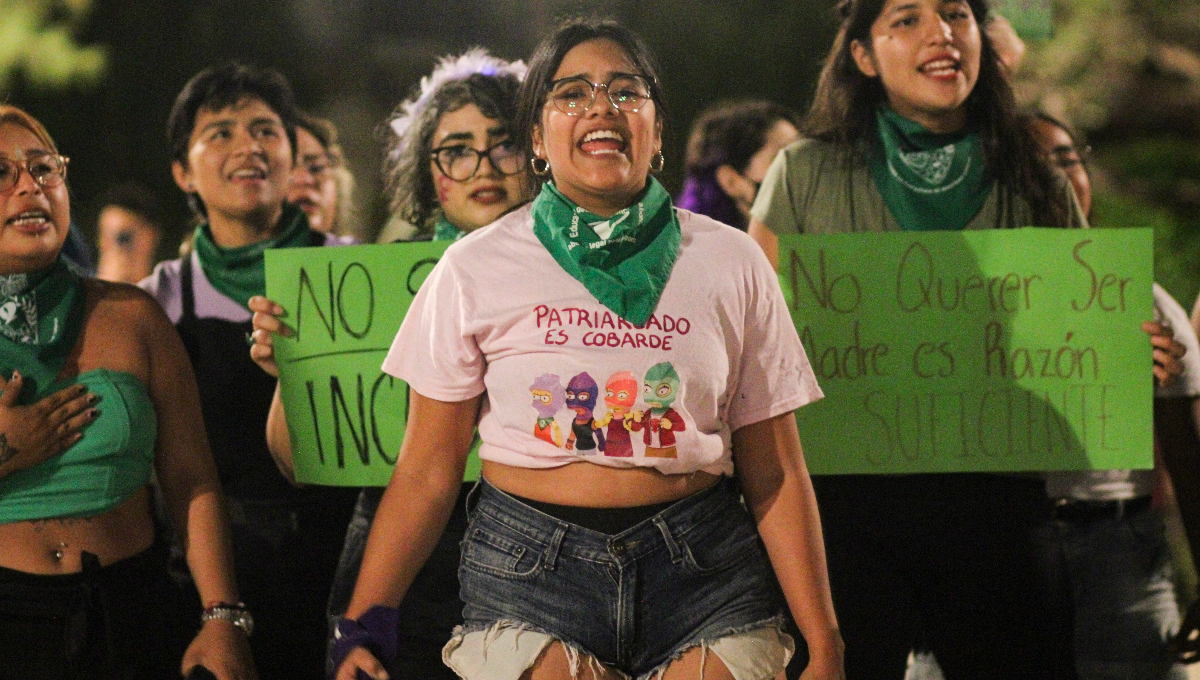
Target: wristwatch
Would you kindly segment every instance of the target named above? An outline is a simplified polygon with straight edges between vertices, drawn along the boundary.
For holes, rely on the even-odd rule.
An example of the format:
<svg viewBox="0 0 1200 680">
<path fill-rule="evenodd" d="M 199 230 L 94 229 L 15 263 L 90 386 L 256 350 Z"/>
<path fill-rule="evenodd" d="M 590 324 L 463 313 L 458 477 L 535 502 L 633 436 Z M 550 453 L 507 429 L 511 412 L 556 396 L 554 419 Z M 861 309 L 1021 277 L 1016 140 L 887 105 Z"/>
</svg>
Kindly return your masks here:
<svg viewBox="0 0 1200 680">
<path fill-rule="evenodd" d="M 202 623 L 215 619 L 227 621 L 244 631 L 247 637 L 251 636 L 254 628 L 254 619 L 243 603 L 229 603 L 219 602 L 204 609 L 201 615 Z"/>
</svg>

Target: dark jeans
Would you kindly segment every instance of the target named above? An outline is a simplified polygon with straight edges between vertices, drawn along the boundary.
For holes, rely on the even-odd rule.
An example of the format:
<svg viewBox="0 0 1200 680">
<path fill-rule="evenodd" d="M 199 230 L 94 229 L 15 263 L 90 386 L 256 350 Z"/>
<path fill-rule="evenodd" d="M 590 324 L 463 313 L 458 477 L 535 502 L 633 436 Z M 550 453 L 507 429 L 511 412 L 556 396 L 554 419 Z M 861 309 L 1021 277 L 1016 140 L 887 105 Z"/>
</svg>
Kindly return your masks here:
<svg viewBox="0 0 1200 680">
<path fill-rule="evenodd" d="M 929 475 L 859 475 L 814 477 L 821 515 L 834 601 L 846 650 L 847 680 L 899 680 L 904 677 L 908 653 L 922 640 L 934 652 L 947 680 L 1017 680 L 1043 678 L 1048 667 L 1042 626 L 1046 617 L 1031 535 L 1046 506 L 1044 485 L 1040 480 L 996 474 L 933 474 Z"/>
<path fill-rule="evenodd" d="M 95 556 L 84 552 L 84 571 L 74 574 L 43 576 L 0 568 L 0 680 L 139 680 L 178 679 L 183 652 L 200 623 L 184 615 L 183 592 L 167 575 L 165 550 L 157 547 L 102 568 Z"/>
<path fill-rule="evenodd" d="M 441 661 L 441 649 L 451 637 L 453 629 L 462 623 L 463 603 L 459 596 L 458 572 L 461 541 L 466 528 L 465 496 L 473 486 L 472 482 L 463 485 L 448 524 L 432 554 L 416 577 L 400 606 L 399 649 L 397 657 L 387 670 L 393 680 L 457 680 L 457 676 Z M 378 487 L 363 488 L 348 529 L 329 600 L 329 616 L 342 616 L 347 609 L 361 565 L 368 534 L 384 490 Z"/>
</svg>

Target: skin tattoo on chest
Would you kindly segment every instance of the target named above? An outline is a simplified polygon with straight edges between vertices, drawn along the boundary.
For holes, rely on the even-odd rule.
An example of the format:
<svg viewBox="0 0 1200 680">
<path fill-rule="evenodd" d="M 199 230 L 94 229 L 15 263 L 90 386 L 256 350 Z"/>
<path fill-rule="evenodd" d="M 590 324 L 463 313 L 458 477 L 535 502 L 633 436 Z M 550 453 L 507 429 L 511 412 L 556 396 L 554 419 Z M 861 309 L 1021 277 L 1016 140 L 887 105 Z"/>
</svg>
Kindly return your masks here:
<svg viewBox="0 0 1200 680">
<path fill-rule="evenodd" d="M 4 433 L 0 433 L 0 467 L 15 457 L 19 453 L 18 449 L 9 445 L 6 434 Z"/>
</svg>

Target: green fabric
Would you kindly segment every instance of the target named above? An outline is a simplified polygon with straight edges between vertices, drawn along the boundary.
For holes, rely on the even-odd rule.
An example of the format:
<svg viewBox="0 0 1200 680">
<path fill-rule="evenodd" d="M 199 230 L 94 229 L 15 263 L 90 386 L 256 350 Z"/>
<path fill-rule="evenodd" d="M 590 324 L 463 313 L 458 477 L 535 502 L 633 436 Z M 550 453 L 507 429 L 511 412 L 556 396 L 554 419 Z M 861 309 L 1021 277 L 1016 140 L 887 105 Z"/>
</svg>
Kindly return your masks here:
<svg viewBox="0 0 1200 680">
<path fill-rule="evenodd" d="M 444 215 L 440 215 L 438 220 L 435 225 L 435 229 L 433 239 L 435 241 L 456 241 L 466 235 L 466 232 L 462 231 L 448 221 Z"/>
<path fill-rule="evenodd" d="M 978 214 L 992 189 L 988 175 L 979 134 L 969 131 L 946 134 L 935 133 L 885 107 L 877 110 L 875 116 L 880 146 L 871 156 L 870 167 L 877 188 L 894 217 L 905 231 L 961 230 Z"/>
<path fill-rule="evenodd" d="M 553 184 L 547 183 L 532 204 L 534 233 L 564 270 L 583 285 L 600 303 L 633 324 L 640 326 L 646 323 L 656 307 L 678 255 L 681 238 L 680 226 L 668 193 L 655 178 L 649 177 L 644 195 L 640 200 L 606 219 L 586 211 L 561 194 Z"/>
<path fill-rule="evenodd" d="M 195 250 L 205 276 L 215 289 L 245 308 L 250 297 L 265 294 L 264 252 L 269 249 L 300 247 L 312 244 L 314 232 L 310 229 L 306 215 L 300 208 L 286 203 L 280 220 L 284 227 L 277 235 L 260 242 L 235 248 L 223 248 L 216 244 L 207 223 L 200 224 L 195 231 Z"/>
<path fill-rule="evenodd" d="M 782 150 L 768 171 L 751 212 L 754 218 L 779 235 L 802 233 L 814 234 L 860 232 L 892 232 L 901 230 L 876 187 L 861 149 L 813 139 L 804 139 Z M 1024 199 L 993 181 L 987 200 L 977 215 L 966 225 L 966 229 L 1011 228 L 1034 225 L 1032 211 Z M 1071 227 L 1086 226 L 1086 221 L 1073 199 L 1072 189 L 1064 177 L 1057 188 L 1060 198 L 1073 206 Z"/>
<path fill-rule="evenodd" d="M 19 471 L 0 479 L 0 523 L 51 518 L 93 516 L 113 510 L 149 482 L 154 459 L 157 422 L 155 410 L 145 385 L 131 374 L 98 368 L 56 385 L 53 389 L 61 389 L 71 383 L 84 384 L 92 394 L 99 396 L 100 417 L 85 428 L 82 439 L 63 453 L 26 470 Z"/>
<path fill-rule="evenodd" d="M 26 381 L 18 402 L 27 405 L 50 393 L 53 384 L 74 349 L 82 327 L 86 299 L 80 274 L 60 255 L 57 261 L 47 269 L 27 274 L 23 273 L 0 277 L 0 374 L 10 378 L 14 369 L 20 371 Z"/>
</svg>

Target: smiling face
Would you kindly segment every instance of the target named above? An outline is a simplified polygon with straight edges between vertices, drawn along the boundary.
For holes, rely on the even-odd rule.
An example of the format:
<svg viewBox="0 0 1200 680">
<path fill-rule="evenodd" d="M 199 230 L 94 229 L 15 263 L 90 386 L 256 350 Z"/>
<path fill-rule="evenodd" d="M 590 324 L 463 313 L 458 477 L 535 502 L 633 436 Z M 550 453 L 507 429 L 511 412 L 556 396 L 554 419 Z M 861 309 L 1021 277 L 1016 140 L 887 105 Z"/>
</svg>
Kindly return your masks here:
<svg viewBox="0 0 1200 680">
<path fill-rule="evenodd" d="M 872 25 L 868 43 L 853 41 L 851 51 L 859 70 L 867 76 L 880 78 L 890 106 L 899 114 L 935 132 L 952 132 L 966 124 L 965 102 L 975 86 L 978 76 L 982 46 L 979 28 L 970 6 L 964 0 L 888 0 Z"/>
<path fill-rule="evenodd" d="M 293 170 L 287 200 L 299 206 L 306 214 L 312 229 L 323 232 L 329 232 L 333 230 L 337 212 L 337 188 L 333 173 L 333 165 L 327 151 L 313 134 L 301 127 L 296 127 L 297 146 L 296 163 Z"/>
<path fill-rule="evenodd" d="M 533 131 L 534 155 L 548 161 L 556 186 L 561 193 L 585 209 L 605 217 L 632 204 L 644 188 L 652 159 L 661 149 L 661 123 L 657 120 L 655 103 L 649 100 L 636 112 L 622 111 L 612 104 L 605 89 L 598 88 L 592 105 L 578 115 L 567 115 L 548 102 L 543 106 L 540 123 Z M 594 39 L 579 44 L 567 52 L 553 77 L 553 81 L 580 76 L 591 83 L 608 83 L 617 74 L 642 75 L 619 44 L 607 39 Z"/>
<path fill-rule="evenodd" d="M 172 166 L 177 184 L 186 192 L 198 194 L 205 207 L 217 244 L 225 246 L 226 233 L 234 233 L 238 227 L 264 233 L 277 223 L 290 184 L 293 161 L 291 146 L 279 115 L 259 98 L 246 97 L 234 105 L 217 111 L 202 109 L 197 113 L 189 143 L 186 166 L 176 161 Z"/>
<path fill-rule="evenodd" d="M 504 175 L 494 167 L 488 157 L 483 156 L 475 173 L 470 179 L 460 182 L 450 178 L 430 159 L 430 168 L 440 205 L 447 220 L 462 231 L 469 232 L 489 224 L 524 199 L 523 173 Z M 509 133 L 498 120 L 485 117 L 476 104 L 468 104 L 457 110 L 443 114 L 431 140 L 431 149 L 460 146 L 481 152 L 509 139 Z"/>
<path fill-rule="evenodd" d="M 49 266 L 56 259 L 69 231 L 70 213 L 68 194 L 65 182 L 46 187 L 39 186 L 29 174 L 25 166 L 28 157 L 54 152 L 27 128 L 11 123 L 0 125 L 0 156 L 17 162 L 20 167 L 19 177 L 14 187 L 0 194 L 0 275 L 32 271 Z"/>
</svg>

